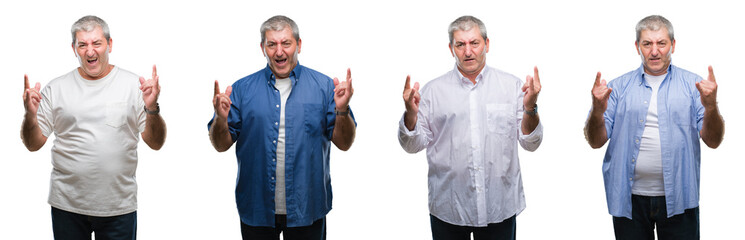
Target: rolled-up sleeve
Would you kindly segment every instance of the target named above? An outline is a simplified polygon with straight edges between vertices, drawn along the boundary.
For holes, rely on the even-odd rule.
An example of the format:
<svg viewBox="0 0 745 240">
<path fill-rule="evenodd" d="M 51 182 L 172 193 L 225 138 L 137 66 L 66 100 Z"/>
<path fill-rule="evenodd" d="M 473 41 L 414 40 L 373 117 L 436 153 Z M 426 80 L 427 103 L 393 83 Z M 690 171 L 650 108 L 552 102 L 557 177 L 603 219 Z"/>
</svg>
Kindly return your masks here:
<svg viewBox="0 0 745 240">
<path fill-rule="evenodd" d="M 532 152 L 536 150 L 540 145 L 542 141 L 543 131 L 542 123 L 539 121 L 538 125 L 536 127 L 531 133 L 526 135 L 521 133 L 523 132 L 521 131 L 520 130 L 519 142 L 522 148 L 528 151 Z"/>
<path fill-rule="evenodd" d="M 411 153 L 416 153 L 426 148 L 431 140 L 432 133 L 426 127 L 422 126 L 425 123 L 420 111 L 414 130 L 410 131 L 406 128 L 404 121 L 404 117 L 403 114 L 399 122 L 399 127 L 398 136 L 399 142 L 401 146 L 406 152 Z"/>
</svg>

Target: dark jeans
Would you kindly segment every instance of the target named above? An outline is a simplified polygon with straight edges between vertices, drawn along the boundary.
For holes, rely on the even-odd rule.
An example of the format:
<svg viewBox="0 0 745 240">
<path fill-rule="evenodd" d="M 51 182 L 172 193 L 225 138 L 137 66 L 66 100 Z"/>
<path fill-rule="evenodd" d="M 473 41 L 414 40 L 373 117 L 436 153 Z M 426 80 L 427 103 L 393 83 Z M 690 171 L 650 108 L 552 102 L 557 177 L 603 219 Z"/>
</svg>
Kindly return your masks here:
<svg viewBox="0 0 745 240">
<path fill-rule="evenodd" d="M 684 213 L 667 218 L 666 203 L 664 196 L 654 197 L 632 195 L 632 219 L 621 217 L 613 217 L 614 230 L 616 239 L 621 240 L 646 240 L 644 239 L 654 240 L 654 230 L 656 225 L 657 231 L 657 236 L 659 240 L 675 239 L 675 240 L 700 239 L 699 222 L 699 208 L 686 209 Z"/>
<path fill-rule="evenodd" d="M 241 231 L 243 240 L 279 240 L 279 234 L 283 232 L 283 240 L 326 240 L 326 226 L 325 217 L 315 221 L 310 226 L 294 227 L 287 227 L 287 219 L 286 215 L 275 215 L 275 227 L 259 227 L 246 225 L 241 220 Z"/>
<path fill-rule="evenodd" d="M 430 214 L 431 225 L 433 240 L 469 240 L 472 232 L 475 240 L 512 240 L 516 239 L 516 216 L 513 216 L 499 223 L 493 223 L 489 224 L 485 227 L 478 227 L 460 226 L 447 223 Z"/>
<path fill-rule="evenodd" d="M 95 232 L 95 240 L 132 240 L 136 239 L 137 219 L 136 211 L 134 212 L 122 215 L 109 217 L 99 217 L 83 215 L 66 211 L 52 207 L 52 220 L 54 239 L 59 240 L 91 240 L 91 232 Z"/>
</svg>

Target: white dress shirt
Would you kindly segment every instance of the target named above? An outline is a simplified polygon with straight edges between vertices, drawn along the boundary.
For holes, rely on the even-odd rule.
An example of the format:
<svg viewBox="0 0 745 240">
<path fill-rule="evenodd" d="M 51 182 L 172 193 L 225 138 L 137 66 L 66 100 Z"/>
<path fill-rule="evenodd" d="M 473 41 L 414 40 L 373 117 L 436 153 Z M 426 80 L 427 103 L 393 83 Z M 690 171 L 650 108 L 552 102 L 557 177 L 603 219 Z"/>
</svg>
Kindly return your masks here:
<svg viewBox="0 0 745 240">
<path fill-rule="evenodd" d="M 524 110 L 523 103 L 522 81 L 513 75 L 485 66 L 474 84 L 460 73 L 457 68 L 427 83 L 422 89 L 417 122 L 413 131 L 407 130 L 402 117 L 399 129 L 399 141 L 404 150 L 410 153 L 415 153 L 427 148 L 427 157 L 429 165 L 428 180 L 430 213 L 441 220 L 455 225 L 483 227 L 490 223 L 497 223 L 520 213 L 525 207 L 525 202 L 517 151 L 517 142 L 526 150 L 533 151 L 538 148 L 542 140 L 542 125 L 539 123 L 535 130 L 528 135 L 522 134 L 521 125 Z"/>
</svg>

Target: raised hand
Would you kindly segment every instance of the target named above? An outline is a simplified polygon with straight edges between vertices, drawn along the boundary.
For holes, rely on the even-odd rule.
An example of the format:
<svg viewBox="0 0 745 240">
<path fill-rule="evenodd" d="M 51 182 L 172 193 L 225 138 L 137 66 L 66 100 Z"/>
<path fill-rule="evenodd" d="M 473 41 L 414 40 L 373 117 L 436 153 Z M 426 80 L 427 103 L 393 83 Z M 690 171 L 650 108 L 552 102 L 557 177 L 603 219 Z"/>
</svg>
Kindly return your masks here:
<svg viewBox="0 0 745 240">
<path fill-rule="evenodd" d="M 217 115 L 217 117 L 226 121 L 229 113 L 232 102 L 230 99 L 230 95 L 232 91 L 232 86 L 227 86 L 225 93 L 220 93 L 218 80 L 215 80 L 214 91 L 213 104 L 215 112 Z"/>
<path fill-rule="evenodd" d="M 335 87 L 334 90 L 334 98 L 336 105 L 336 109 L 340 111 L 346 111 L 347 108 L 354 91 L 352 84 L 351 70 L 348 67 L 347 72 L 346 81 L 341 82 L 336 78 L 332 79 Z"/>
<path fill-rule="evenodd" d="M 595 81 L 594 85 L 592 89 L 593 101 L 593 109 L 599 110 L 604 113 L 607 107 L 607 102 L 611 92 L 612 92 L 612 89 L 607 87 L 607 82 L 603 79 L 601 82 L 601 73 L 598 71 Z"/>
<path fill-rule="evenodd" d="M 148 110 L 155 111 L 157 107 L 157 103 L 160 91 L 159 78 L 157 74 L 157 70 L 155 64 L 153 67 L 152 78 L 147 80 L 143 77 L 138 78 L 141 84 L 139 88 L 143 93 L 143 98 L 145 105 Z"/>
<path fill-rule="evenodd" d="M 537 102 L 537 97 L 541 90 L 541 85 L 537 67 L 534 67 L 534 76 L 527 75 L 526 81 L 521 90 L 525 93 L 523 101 L 524 106 L 527 111 L 527 108 L 533 109 Z"/>
<path fill-rule="evenodd" d="M 414 88 L 410 87 L 410 76 L 407 76 L 403 93 L 403 99 L 405 104 L 406 110 L 405 117 L 404 121 L 406 126 L 409 130 L 413 130 L 416 123 L 419 105 L 420 99 L 420 95 L 418 91 L 419 89 L 419 84 L 420 83 L 416 82 L 413 87 Z"/>
<path fill-rule="evenodd" d="M 30 88 L 29 81 L 27 75 L 24 75 L 24 95 L 23 93 L 24 107 L 27 114 L 30 113 L 36 115 L 41 99 L 40 91 L 41 87 L 40 83 L 37 82 L 33 88 Z"/>
<path fill-rule="evenodd" d="M 710 65 L 708 68 L 709 73 L 708 78 L 696 83 L 696 87 L 700 93 L 701 101 L 705 108 L 709 108 L 716 107 L 717 102 L 716 101 L 716 97 L 718 85 L 717 84 L 714 76 L 713 69 Z"/>
</svg>

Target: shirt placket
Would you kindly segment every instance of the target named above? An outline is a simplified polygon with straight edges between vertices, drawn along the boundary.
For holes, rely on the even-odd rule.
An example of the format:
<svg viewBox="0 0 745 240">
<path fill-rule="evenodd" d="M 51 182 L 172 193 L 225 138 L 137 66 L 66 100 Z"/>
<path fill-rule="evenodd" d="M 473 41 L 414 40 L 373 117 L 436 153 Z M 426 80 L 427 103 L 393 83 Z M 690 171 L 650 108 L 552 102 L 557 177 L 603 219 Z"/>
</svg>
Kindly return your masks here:
<svg viewBox="0 0 745 240">
<path fill-rule="evenodd" d="M 471 168 L 473 179 L 473 190 L 476 194 L 476 205 L 477 223 L 480 225 L 484 225 L 487 219 L 486 214 L 486 200 L 484 188 L 485 178 L 483 171 L 483 149 L 481 145 L 480 137 L 483 133 L 483 130 L 481 126 L 478 107 L 480 102 L 478 99 L 478 81 L 477 84 L 472 86 L 469 93 L 469 114 L 470 130 L 472 154 Z"/>
</svg>

